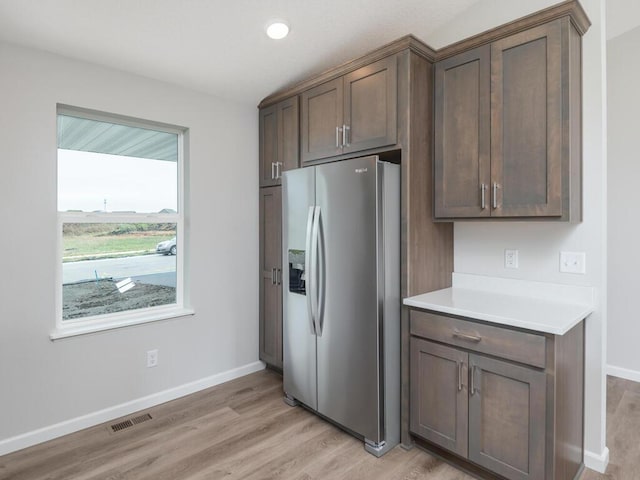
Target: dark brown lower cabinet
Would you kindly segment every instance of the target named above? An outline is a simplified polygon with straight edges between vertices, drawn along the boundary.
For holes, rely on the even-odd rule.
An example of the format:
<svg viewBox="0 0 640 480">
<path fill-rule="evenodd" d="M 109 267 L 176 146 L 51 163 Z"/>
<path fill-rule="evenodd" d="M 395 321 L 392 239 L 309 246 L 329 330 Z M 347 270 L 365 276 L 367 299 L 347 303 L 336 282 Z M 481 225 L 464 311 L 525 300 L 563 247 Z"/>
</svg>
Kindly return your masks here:
<svg viewBox="0 0 640 480">
<path fill-rule="evenodd" d="M 413 337 L 411 341 L 412 380 L 411 391 L 412 414 L 410 419 L 412 431 L 422 437 L 505 477 L 516 479 L 544 479 L 544 455 L 545 449 L 544 422 L 538 419 L 545 419 L 545 374 L 540 371 L 466 352 L 456 348 Z"/>
<path fill-rule="evenodd" d="M 270 366 L 280 369 L 282 368 L 282 248 L 282 209 L 281 186 L 260 188 L 260 207 L 259 211 L 260 219 L 259 233 L 260 237 L 260 281 L 259 358 Z"/>
<path fill-rule="evenodd" d="M 411 371 L 410 399 L 411 403 L 410 427 L 411 431 L 432 442 L 466 458 L 468 449 L 468 407 L 467 376 L 468 354 L 460 350 L 417 338 L 413 336 L 410 341 Z"/>
<path fill-rule="evenodd" d="M 469 357 L 470 375 L 469 406 L 469 460 L 510 479 L 544 479 L 545 455 L 545 425 L 546 377 L 544 372 L 470 353 Z"/>
<path fill-rule="evenodd" d="M 510 480 L 571 480 L 581 472 L 583 459 L 584 328 L 583 321 L 563 336 L 552 335 L 499 327 L 458 317 L 453 318 L 413 309 L 410 313 L 410 431 L 415 438 L 426 440 L 426 449 L 432 444 L 454 454 L 463 467 L 474 466 Z M 526 341 L 533 344 L 530 350 L 512 347 Z M 496 358 L 500 354 L 509 355 L 518 361 Z"/>
</svg>

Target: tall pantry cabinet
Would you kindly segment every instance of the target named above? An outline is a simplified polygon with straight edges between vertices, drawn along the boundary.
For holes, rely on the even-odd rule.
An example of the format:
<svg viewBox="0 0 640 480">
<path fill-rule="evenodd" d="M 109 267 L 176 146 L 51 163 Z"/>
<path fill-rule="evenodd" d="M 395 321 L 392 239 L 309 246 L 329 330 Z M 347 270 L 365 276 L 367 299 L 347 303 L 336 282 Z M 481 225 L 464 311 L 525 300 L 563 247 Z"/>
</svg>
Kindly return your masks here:
<svg viewBox="0 0 640 480">
<path fill-rule="evenodd" d="M 282 370 L 282 214 L 281 183 L 282 172 L 299 167 L 299 127 L 298 96 L 292 96 L 259 111 L 259 161 L 260 183 L 259 234 L 260 283 L 259 306 L 259 358 L 270 366 Z"/>
<path fill-rule="evenodd" d="M 260 188 L 260 204 L 259 208 L 260 222 L 260 249 L 259 253 L 260 263 L 260 327 L 259 331 L 260 345 L 260 359 L 273 367 L 282 368 L 282 262 L 281 243 L 282 213 L 281 186 Z"/>
</svg>

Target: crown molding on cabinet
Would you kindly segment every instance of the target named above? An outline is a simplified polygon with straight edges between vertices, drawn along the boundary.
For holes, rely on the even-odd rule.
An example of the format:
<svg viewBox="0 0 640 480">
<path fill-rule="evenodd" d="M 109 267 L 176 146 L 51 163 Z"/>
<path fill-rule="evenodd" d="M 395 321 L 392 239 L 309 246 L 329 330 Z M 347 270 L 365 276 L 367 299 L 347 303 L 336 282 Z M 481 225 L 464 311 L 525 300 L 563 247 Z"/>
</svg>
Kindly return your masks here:
<svg viewBox="0 0 640 480">
<path fill-rule="evenodd" d="M 372 51 L 363 56 L 349 61 L 289 86 L 268 96 L 259 103 L 258 108 L 263 108 L 300 93 L 308 89 L 339 77 L 389 56 L 408 49 L 425 58 L 432 63 L 436 61 L 436 55 L 434 50 L 411 34 L 409 34 Z"/>
<path fill-rule="evenodd" d="M 557 19 L 568 16 L 576 29 L 581 36 L 587 31 L 591 24 L 581 4 L 576 0 L 571 0 L 560 3 L 492 29 L 486 31 L 437 50 L 436 55 L 438 61 L 492 42 L 500 39 Z"/>
</svg>

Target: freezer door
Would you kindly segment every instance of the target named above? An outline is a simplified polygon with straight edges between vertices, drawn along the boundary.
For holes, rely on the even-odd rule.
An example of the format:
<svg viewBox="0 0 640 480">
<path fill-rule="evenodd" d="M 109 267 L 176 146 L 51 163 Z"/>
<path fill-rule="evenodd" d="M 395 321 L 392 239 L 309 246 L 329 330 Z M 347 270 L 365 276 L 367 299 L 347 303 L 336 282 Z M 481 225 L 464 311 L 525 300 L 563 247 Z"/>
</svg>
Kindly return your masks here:
<svg viewBox="0 0 640 480">
<path fill-rule="evenodd" d="M 377 157 L 367 157 L 318 166 L 316 173 L 316 204 L 319 208 L 321 302 L 317 348 L 318 411 L 324 415 L 371 441 L 379 443 L 382 435 L 380 421 L 381 417 L 379 333 L 380 329 L 378 310 L 381 300 L 378 284 L 378 248 L 383 248 L 377 227 L 378 220 L 377 169 Z"/>
<path fill-rule="evenodd" d="M 313 409 L 317 409 L 316 356 L 316 338 L 313 324 L 308 312 L 308 301 L 309 290 L 306 285 L 308 272 L 305 268 L 310 259 L 307 250 L 310 244 L 309 211 L 314 212 L 315 184 L 315 168 L 304 168 L 284 172 L 282 179 L 283 217 L 283 283 L 283 383 L 285 394 L 305 404 Z"/>
</svg>

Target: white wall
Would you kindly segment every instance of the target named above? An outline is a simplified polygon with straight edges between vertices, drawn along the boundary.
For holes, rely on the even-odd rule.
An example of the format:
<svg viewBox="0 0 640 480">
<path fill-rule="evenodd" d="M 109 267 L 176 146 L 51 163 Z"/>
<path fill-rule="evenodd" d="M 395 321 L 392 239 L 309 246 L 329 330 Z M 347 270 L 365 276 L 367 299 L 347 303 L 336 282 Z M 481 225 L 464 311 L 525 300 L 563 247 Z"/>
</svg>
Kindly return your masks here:
<svg viewBox="0 0 640 480">
<path fill-rule="evenodd" d="M 639 312 L 633 300 L 638 294 L 638 275 L 640 271 L 640 252 L 637 247 L 640 233 L 640 221 L 634 213 L 636 206 L 640 205 L 640 163 L 637 156 L 638 148 L 638 123 L 637 114 L 640 109 L 640 65 L 636 60 L 640 43 L 640 26 L 607 42 L 608 67 L 608 190 L 608 258 L 609 262 L 608 315 L 608 357 L 609 373 L 640 381 L 640 356 L 638 352 L 638 341 L 640 334 Z"/>
<path fill-rule="evenodd" d="M 636 0 L 606 0 L 606 20 L 607 32 L 606 39 L 610 40 L 635 28 L 640 26 L 640 3 Z"/>
<path fill-rule="evenodd" d="M 584 220 L 578 225 L 532 222 L 503 223 L 495 222 L 456 222 L 454 233 L 454 268 L 456 272 L 478 274 L 557 283 L 593 286 L 597 293 L 597 309 L 586 321 L 585 463 L 589 467 L 602 470 L 606 464 L 608 452 L 605 446 L 605 408 L 606 388 L 605 381 L 607 292 L 606 279 L 606 147 L 605 69 L 606 65 L 604 0 L 581 0 L 592 23 L 591 27 L 583 39 L 583 178 Z M 482 31 L 556 3 L 555 0 L 540 0 L 521 2 L 506 0 L 483 0 L 449 25 L 438 31 L 435 39 L 425 39 L 430 43 L 441 45 Z M 561 250 L 586 252 L 586 275 L 559 274 L 559 254 Z M 519 270 L 504 269 L 504 252 L 506 248 L 519 250 Z"/>
<path fill-rule="evenodd" d="M 0 244 L 2 272 L 0 299 L 0 450 L 8 450 L 21 443 L 6 443 L 12 437 L 196 381 L 204 384 L 258 367 L 258 236 L 257 113 L 254 105 L 236 104 L 160 82 L 44 53 L 0 43 L 0 229 Z M 189 127 L 188 206 L 186 220 L 190 258 L 189 278 L 191 305 L 197 313 L 193 317 L 164 321 L 52 342 L 48 337 L 55 325 L 56 257 L 56 103 L 61 103 Z M 145 351 L 152 348 L 159 348 L 159 367 L 146 369 Z M 45 431 L 22 442 L 47 437 Z"/>
</svg>

